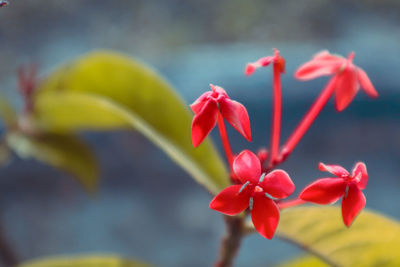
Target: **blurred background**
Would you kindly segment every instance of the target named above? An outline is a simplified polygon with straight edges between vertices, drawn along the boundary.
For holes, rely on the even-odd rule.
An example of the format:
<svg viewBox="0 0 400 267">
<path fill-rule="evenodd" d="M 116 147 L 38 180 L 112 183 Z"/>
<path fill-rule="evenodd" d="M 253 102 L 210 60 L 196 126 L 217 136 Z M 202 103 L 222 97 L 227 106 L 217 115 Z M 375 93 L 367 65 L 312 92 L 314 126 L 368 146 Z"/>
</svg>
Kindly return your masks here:
<svg viewBox="0 0 400 267">
<path fill-rule="evenodd" d="M 272 53 L 272 48 L 278 48 L 287 61 L 287 72 L 283 79 L 283 140 L 289 135 L 326 82 L 324 78 L 309 82 L 297 82 L 293 77 L 294 70 L 319 50 L 328 49 L 332 52 L 345 55 L 352 51 L 356 52 L 355 63 L 365 69 L 380 94 L 379 100 L 371 100 L 361 91 L 347 110 L 338 114 L 330 102 L 287 162 L 282 166 L 295 181 L 298 193 L 307 183 L 325 175 L 317 170 L 318 161 L 339 164 L 349 169 L 358 160 L 366 161 L 371 180 L 365 191 L 368 207 L 400 220 L 400 119 L 399 71 L 400 67 L 400 2 L 396 0 L 307 0 L 303 1 L 229 0 L 213 1 L 151 0 L 83 0 L 79 1 L 57 0 L 9 0 L 10 6 L 0 9 L 0 89 L 17 107 L 22 105 L 16 90 L 16 70 L 22 63 L 39 63 L 42 78 L 58 65 L 95 49 L 113 49 L 138 58 L 153 65 L 173 84 L 188 103 L 193 101 L 213 83 L 224 87 L 232 97 L 247 106 L 252 123 L 253 143 L 248 144 L 234 131 L 229 132 L 237 152 L 245 148 L 257 149 L 268 144 L 271 113 L 271 70 L 261 70 L 250 78 L 243 76 L 244 64 Z M 88 133 L 84 135 L 98 155 L 102 171 L 99 194 L 95 197 L 88 196 L 76 181 L 60 171 L 34 161 L 15 160 L 0 170 L 0 215 L 7 235 L 22 260 L 48 255 L 97 252 L 109 252 L 142 259 L 158 266 L 210 266 L 215 258 L 224 227 L 221 215 L 207 208 L 212 197 L 157 148 L 139 134 L 130 132 Z M 269 241 L 255 235 L 244 240 L 236 266 L 269 266 L 294 256 L 300 250 L 277 239 Z M 219 144 L 215 131 L 212 138 Z"/>
</svg>

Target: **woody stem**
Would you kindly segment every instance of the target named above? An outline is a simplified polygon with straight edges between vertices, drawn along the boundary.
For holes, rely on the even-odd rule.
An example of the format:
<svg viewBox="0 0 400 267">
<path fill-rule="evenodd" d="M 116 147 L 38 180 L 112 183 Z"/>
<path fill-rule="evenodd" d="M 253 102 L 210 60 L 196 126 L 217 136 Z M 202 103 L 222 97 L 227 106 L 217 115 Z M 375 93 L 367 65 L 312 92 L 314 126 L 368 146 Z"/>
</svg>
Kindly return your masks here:
<svg viewBox="0 0 400 267">
<path fill-rule="evenodd" d="M 274 64 L 273 71 L 273 81 L 274 85 L 273 92 L 273 111 L 272 128 L 271 137 L 270 150 L 269 167 L 273 166 L 278 155 L 280 139 L 281 124 L 282 106 L 281 82 L 281 69 Z"/>
<path fill-rule="evenodd" d="M 232 266 L 235 257 L 240 246 L 241 241 L 243 236 L 243 217 L 234 217 L 225 215 L 224 217 L 227 231 L 221 242 L 220 253 L 219 251 L 218 259 L 214 266 L 217 267 L 227 267 Z"/>
<path fill-rule="evenodd" d="M 336 76 L 330 80 L 306 114 L 292 134 L 288 139 L 284 145 L 280 156 L 281 160 L 286 159 L 294 149 L 304 135 L 310 127 L 322 110 L 327 103 L 334 92 L 337 80 Z"/>
<path fill-rule="evenodd" d="M 226 157 L 228 161 L 231 170 L 232 172 L 233 156 L 233 155 L 229 140 L 227 134 L 224 121 L 222 116 L 219 112 L 218 117 L 218 125 L 219 131 Z"/>
</svg>

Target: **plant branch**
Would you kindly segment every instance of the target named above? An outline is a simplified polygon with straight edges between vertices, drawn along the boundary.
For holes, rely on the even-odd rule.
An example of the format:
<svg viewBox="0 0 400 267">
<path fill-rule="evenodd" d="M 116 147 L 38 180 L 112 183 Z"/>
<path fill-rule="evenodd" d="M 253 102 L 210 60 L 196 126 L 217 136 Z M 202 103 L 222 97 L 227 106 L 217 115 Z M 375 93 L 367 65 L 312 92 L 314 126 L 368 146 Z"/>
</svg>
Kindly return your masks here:
<svg viewBox="0 0 400 267">
<path fill-rule="evenodd" d="M 222 240 L 219 254 L 218 259 L 214 266 L 217 267 L 228 267 L 232 266 L 233 260 L 235 257 L 240 246 L 243 235 L 244 218 L 235 216 L 236 217 L 228 216 L 224 215 L 226 226 L 227 231 L 225 235 Z"/>
</svg>

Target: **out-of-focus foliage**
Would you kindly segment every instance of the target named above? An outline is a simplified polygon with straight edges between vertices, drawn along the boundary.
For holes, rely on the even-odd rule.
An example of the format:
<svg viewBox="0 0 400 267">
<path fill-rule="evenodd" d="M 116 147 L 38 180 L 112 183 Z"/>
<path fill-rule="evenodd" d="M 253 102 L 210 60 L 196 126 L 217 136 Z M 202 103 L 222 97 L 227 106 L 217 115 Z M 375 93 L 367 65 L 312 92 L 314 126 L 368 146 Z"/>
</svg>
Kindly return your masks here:
<svg viewBox="0 0 400 267">
<path fill-rule="evenodd" d="M 37 137 L 24 135 L 22 133 L 10 132 L 6 137 L 6 141 L 9 147 L 21 158 L 33 158 L 47 164 L 64 170 L 74 175 L 83 185 L 88 192 L 94 192 L 96 189 L 98 179 L 98 168 L 96 160 L 90 149 L 79 139 L 75 135 L 69 134 L 53 134 L 49 133 L 38 136 Z"/>
<path fill-rule="evenodd" d="M 83 130 L 94 130 L 124 127 L 130 125 L 143 134 L 162 149 L 173 159 L 211 192 L 216 193 L 228 185 L 228 174 L 220 157 L 211 142 L 207 141 L 195 150 L 191 144 L 190 131 L 192 115 L 187 106 L 175 92 L 171 86 L 155 71 L 141 63 L 120 54 L 109 52 L 94 52 L 62 67 L 46 79 L 41 85 L 35 97 L 35 108 L 34 121 L 41 131 L 48 132 L 65 133 Z"/>
<path fill-rule="evenodd" d="M 1 94 L 0 95 L 0 116 L 3 122 L 4 126 L 9 127 L 13 127 L 17 122 L 17 115 L 15 111 L 9 103 L 7 102 L 5 97 Z"/>
<path fill-rule="evenodd" d="M 102 97 L 96 95 L 77 92 L 62 92 L 57 91 L 53 92 L 47 92 L 37 97 L 35 102 L 36 106 L 35 113 L 38 120 L 36 121 L 41 128 L 45 131 L 56 132 L 67 132 L 81 130 L 112 130 L 118 128 L 126 128 L 131 126 L 129 118 L 126 113 L 113 103 Z"/>
<path fill-rule="evenodd" d="M 296 259 L 290 261 L 284 264 L 278 266 L 281 267 L 327 267 L 331 266 L 327 264 L 320 260 L 319 258 L 311 256 L 303 256 L 305 257 L 300 257 Z"/>
<path fill-rule="evenodd" d="M 152 266 L 141 262 L 117 257 L 118 256 L 93 255 L 88 256 L 70 257 L 62 256 L 64 257 L 52 257 L 48 258 L 29 261 L 21 264 L 20 267 L 147 267 Z"/>
<path fill-rule="evenodd" d="M 336 207 L 300 207 L 286 210 L 282 212 L 281 220 L 278 229 L 277 236 L 297 245 L 304 250 L 312 253 L 327 263 L 336 266 L 400 266 L 400 258 L 399 254 L 400 246 L 400 227 L 399 223 L 370 211 L 363 211 L 350 228 L 346 228 L 342 221 L 340 208 Z M 302 258 L 299 260 L 283 266 L 301 266 L 315 267 L 326 266 L 319 261 L 311 258 Z"/>
</svg>

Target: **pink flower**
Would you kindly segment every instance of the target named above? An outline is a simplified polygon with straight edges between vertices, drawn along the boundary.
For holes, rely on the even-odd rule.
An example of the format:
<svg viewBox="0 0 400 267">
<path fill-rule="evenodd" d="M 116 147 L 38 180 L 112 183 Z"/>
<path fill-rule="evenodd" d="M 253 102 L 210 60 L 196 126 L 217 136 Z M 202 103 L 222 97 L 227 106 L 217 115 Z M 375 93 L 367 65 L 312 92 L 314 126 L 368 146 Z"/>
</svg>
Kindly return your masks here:
<svg viewBox="0 0 400 267">
<path fill-rule="evenodd" d="M 282 170 L 275 170 L 267 174 L 263 173 L 262 174 L 260 160 L 255 154 L 248 150 L 244 150 L 236 157 L 233 163 L 233 170 L 242 184 L 238 185 L 232 185 L 226 188 L 213 198 L 209 206 L 213 209 L 227 215 L 235 215 L 240 213 L 249 208 L 251 212 L 252 221 L 256 230 L 264 237 L 270 239 L 273 237 L 279 221 L 280 216 L 279 209 L 274 200 L 285 198 L 292 194 L 295 190 L 295 186 L 287 173 Z"/>
<path fill-rule="evenodd" d="M 329 172 L 338 177 L 334 178 L 323 178 L 316 181 L 307 186 L 300 194 L 300 199 L 318 204 L 330 204 L 336 202 L 339 198 L 343 196 L 342 203 L 342 213 L 344 224 L 348 227 L 350 226 L 355 218 L 365 206 L 366 202 L 365 195 L 360 191 L 366 188 L 368 177 L 366 166 L 363 162 L 358 162 L 353 169 L 351 176 L 347 170 L 337 165 L 326 165 L 322 163 L 319 164 L 319 170 Z"/>
<path fill-rule="evenodd" d="M 285 72 L 285 62 L 284 58 L 280 56 L 279 51 L 280 50 L 275 49 L 274 52 L 274 56 L 271 56 L 263 57 L 254 62 L 250 63 L 247 64 L 245 70 L 245 75 L 249 76 L 253 74 L 255 70 L 261 67 L 265 67 L 269 65 L 271 63 L 273 63 L 275 67 L 277 67 L 281 73 Z"/>
<path fill-rule="evenodd" d="M 350 53 L 347 59 L 337 55 L 333 55 L 326 51 L 322 51 L 314 56 L 313 59 L 300 66 L 296 72 L 295 77 L 300 80 L 310 80 L 322 76 L 334 75 L 334 77 L 338 79 L 335 81 L 336 97 L 336 109 L 340 111 L 344 110 L 351 102 L 361 87 L 367 95 L 374 98 L 378 97 L 378 94 L 369 78 L 364 70 L 353 64 L 354 52 Z"/>
<path fill-rule="evenodd" d="M 249 141 L 251 141 L 251 133 L 249 117 L 246 108 L 240 103 L 230 99 L 226 92 L 222 87 L 210 85 L 212 91 L 208 91 L 201 95 L 191 106 L 192 109 L 195 114 L 192 124 L 192 142 L 194 147 L 197 147 L 211 131 L 217 123 L 218 117 L 220 114 L 224 118 L 245 138 Z"/>
</svg>

